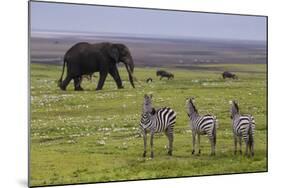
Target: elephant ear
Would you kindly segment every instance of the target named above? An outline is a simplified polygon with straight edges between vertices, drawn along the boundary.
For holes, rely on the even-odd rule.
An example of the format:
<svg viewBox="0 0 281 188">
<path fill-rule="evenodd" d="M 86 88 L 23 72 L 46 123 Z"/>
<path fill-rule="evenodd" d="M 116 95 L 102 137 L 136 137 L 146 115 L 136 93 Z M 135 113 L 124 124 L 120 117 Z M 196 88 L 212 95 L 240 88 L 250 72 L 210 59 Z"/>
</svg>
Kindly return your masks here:
<svg viewBox="0 0 281 188">
<path fill-rule="evenodd" d="M 113 45 L 112 46 L 109 50 L 109 55 L 113 60 L 114 58 L 114 60 L 117 64 L 119 61 L 119 52 L 118 48 Z"/>
</svg>

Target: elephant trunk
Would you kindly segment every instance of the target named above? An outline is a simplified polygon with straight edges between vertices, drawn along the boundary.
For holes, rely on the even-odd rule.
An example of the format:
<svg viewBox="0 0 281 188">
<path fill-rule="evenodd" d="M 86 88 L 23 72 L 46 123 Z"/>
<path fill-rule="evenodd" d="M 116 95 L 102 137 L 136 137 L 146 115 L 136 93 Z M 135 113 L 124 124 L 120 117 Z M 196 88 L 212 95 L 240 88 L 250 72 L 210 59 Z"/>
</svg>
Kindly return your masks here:
<svg viewBox="0 0 281 188">
<path fill-rule="evenodd" d="M 126 58 L 124 62 L 125 66 L 126 66 L 126 70 L 127 70 L 129 76 L 129 80 L 133 88 L 135 88 L 134 81 L 138 81 L 137 80 L 133 73 L 134 71 L 134 65 L 133 58 L 129 55 L 130 56 Z"/>
<path fill-rule="evenodd" d="M 133 73 L 130 67 L 129 68 L 127 64 L 125 64 L 129 77 L 129 80 L 133 88 L 135 88 L 134 81 L 135 80 L 137 79 L 133 76 Z"/>
</svg>

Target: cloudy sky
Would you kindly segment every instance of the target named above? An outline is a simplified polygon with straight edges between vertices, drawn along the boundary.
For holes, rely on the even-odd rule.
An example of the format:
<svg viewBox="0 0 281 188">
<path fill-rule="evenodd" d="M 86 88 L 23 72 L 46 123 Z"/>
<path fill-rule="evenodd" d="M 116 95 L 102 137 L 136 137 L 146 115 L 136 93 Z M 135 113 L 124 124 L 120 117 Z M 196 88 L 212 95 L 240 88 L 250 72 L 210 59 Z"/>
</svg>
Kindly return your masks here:
<svg viewBox="0 0 281 188">
<path fill-rule="evenodd" d="M 136 35 L 146 35 L 164 37 L 193 37 L 202 38 L 252 40 L 266 41 L 266 17 L 260 16 L 248 16 L 204 13 L 156 10 L 143 9 L 94 6 L 67 4 L 36 2 L 31 2 L 30 5 L 31 15 L 30 13 L 31 23 L 31 31 L 42 30 L 67 31 L 82 32 L 105 33 L 114 33 Z"/>
</svg>

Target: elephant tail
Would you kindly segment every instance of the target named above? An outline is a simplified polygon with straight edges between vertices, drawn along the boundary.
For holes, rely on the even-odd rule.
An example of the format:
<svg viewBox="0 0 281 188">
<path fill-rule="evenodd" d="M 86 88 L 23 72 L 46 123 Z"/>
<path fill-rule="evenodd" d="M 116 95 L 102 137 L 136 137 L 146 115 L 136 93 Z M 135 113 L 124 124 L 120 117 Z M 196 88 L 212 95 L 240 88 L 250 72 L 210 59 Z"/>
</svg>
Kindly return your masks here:
<svg viewBox="0 0 281 188">
<path fill-rule="evenodd" d="M 62 86 L 61 85 L 64 72 L 66 61 L 66 59 L 64 59 L 63 68 L 61 76 L 59 80 L 58 81 L 58 87 Z"/>
</svg>

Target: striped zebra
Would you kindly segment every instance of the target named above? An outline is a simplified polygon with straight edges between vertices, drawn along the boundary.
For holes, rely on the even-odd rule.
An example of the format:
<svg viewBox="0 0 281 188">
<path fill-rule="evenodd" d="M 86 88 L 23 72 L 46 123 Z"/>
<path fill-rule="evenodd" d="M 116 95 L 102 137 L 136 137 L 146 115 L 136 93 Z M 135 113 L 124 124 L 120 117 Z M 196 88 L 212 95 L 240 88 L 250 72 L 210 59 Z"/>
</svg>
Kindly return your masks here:
<svg viewBox="0 0 281 188">
<path fill-rule="evenodd" d="M 216 140 L 216 136 L 217 120 L 215 116 L 210 115 L 206 115 L 200 116 L 193 102 L 193 99 L 187 99 L 186 101 L 187 109 L 187 113 L 189 117 L 190 120 L 190 124 L 192 132 L 192 154 L 196 153 L 195 152 L 195 148 L 196 136 L 197 134 L 198 142 L 198 154 L 202 153 L 201 152 L 200 147 L 200 135 L 207 135 L 211 143 L 211 155 L 215 155 Z"/>
<path fill-rule="evenodd" d="M 242 148 L 241 150 L 242 144 L 242 137 L 245 142 L 246 146 L 246 150 L 245 154 L 249 156 L 248 152 L 248 148 L 250 151 L 250 155 L 253 156 L 254 156 L 254 138 L 255 122 L 254 117 L 251 115 L 240 115 L 239 110 L 238 104 L 234 101 L 231 101 L 231 115 L 233 132 L 234 140 L 234 152 L 236 155 L 237 151 L 237 142 L 239 138 L 239 143 L 240 149 L 239 151 L 241 155 L 242 153 Z"/>
<path fill-rule="evenodd" d="M 144 144 L 144 150 L 143 157 L 146 157 L 147 134 L 149 130 L 150 132 L 151 159 L 152 158 L 154 157 L 153 148 L 153 138 L 155 133 L 165 132 L 166 137 L 167 136 L 169 143 L 168 155 L 172 156 L 173 144 L 173 129 L 174 125 L 176 122 L 176 113 L 170 108 L 166 107 L 155 110 L 152 106 L 152 95 L 148 96 L 149 95 L 144 95 L 143 111 L 142 114 L 140 122 L 140 128 L 143 134 Z"/>
</svg>

